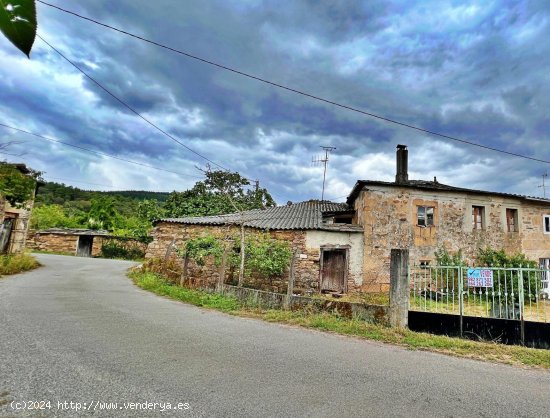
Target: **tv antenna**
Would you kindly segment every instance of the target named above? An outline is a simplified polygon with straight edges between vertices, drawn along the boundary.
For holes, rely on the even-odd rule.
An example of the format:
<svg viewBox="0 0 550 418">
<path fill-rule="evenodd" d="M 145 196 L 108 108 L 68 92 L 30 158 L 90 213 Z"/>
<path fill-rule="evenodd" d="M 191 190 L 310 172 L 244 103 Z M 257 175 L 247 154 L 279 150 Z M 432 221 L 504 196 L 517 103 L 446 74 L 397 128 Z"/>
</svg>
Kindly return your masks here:
<svg viewBox="0 0 550 418">
<path fill-rule="evenodd" d="M 312 162 L 314 166 L 318 166 L 322 164 L 324 167 L 323 182 L 322 191 L 321 202 L 324 201 L 324 194 L 326 175 L 327 168 L 327 164 L 329 160 L 329 153 L 335 150 L 336 148 L 337 147 L 327 146 L 321 146 L 325 153 L 324 157 L 322 156 L 313 157 Z"/>
<path fill-rule="evenodd" d="M 543 197 L 546 198 L 546 187 L 549 187 L 545 185 L 545 180 L 548 176 L 548 174 L 546 171 L 543 175 L 542 173 L 542 185 L 539 185 L 538 187 L 543 189 Z"/>
</svg>

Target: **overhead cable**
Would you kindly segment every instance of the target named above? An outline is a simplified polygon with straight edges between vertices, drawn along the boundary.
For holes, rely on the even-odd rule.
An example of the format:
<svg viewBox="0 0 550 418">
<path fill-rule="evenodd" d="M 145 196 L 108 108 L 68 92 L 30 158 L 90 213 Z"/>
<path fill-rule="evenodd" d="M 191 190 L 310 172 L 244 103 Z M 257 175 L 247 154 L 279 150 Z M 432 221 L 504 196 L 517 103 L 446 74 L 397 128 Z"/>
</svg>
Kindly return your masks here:
<svg viewBox="0 0 550 418">
<path fill-rule="evenodd" d="M 151 165 L 127 159 L 113 155 L 83 147 L 81 146 L 62 141 L 39 134 L 19 128 L 0 122 L 0 126 L 33 136 L 41 139 L 77 149 L 90 153 L 114 159 L 133 164 L 144 167 L 151 168 L 157 170 L 175 174 L 182 176 L 199 179 L 203 177 L 195 176 L 175 171 L 158 167 Z"/>
<path fill-rule="evenodd" d="M 36 1 L 50 7 L 109 29 L 162 48 L 187 57 L 218 68 L 273 86 L 288 91 L 328 104 L 374 118 L 403 127 L 434 136 L 500 153 L 543 163 L 550 164 L 550 161 L 524 155 L 477 143 L 410 124 L 369 112 L 306 92 L 274 82 L 258 76 L 224 65 L 175 48 L 146 38 L 129 32 L 88 17 L 41 0 Z"/>
</svg>

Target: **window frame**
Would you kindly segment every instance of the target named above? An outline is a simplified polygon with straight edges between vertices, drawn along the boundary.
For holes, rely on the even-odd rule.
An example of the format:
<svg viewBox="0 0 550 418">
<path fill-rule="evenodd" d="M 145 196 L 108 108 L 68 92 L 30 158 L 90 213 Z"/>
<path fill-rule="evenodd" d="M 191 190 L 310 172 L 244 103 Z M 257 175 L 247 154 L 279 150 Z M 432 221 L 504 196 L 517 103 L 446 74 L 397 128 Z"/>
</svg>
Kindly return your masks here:
<svg viewBox="0 0 550 418">
<path fill-rule="evenodd" d="M 506 208 L 505 210 L 506 226 L 506 232 L 510 233 L 519 232 L 519 212 L 517 208 Z M 509 223 L 510 219 L 513 219 L 513 224 Z M 511 231 L 510 226 L 514 226 L 512 230 Z M 509 216 L 510 211 L 512 214 L 512 216 Z"/>
<path fill-rule="evenodd" d="M 546 234 L 550 234 L 550 214 L 544 214 L 543 217 L 543 233 Z M 547 219 L 549 228 L 547 231 L 546 225 L 547 227 Z"/>
<path fill-rule="evenodd" d="M 481 205 L 472 205 L 471 215 L 472 217 L 472 230 L 477 230 L 477 231 L 486 229 L 485 214 L 485 206 Z M 477 218 L 478 215 L 480 218 L 480 222 L 478 223 L 476 218 Z M 479 210 L 479 213 L 476 217 L 476 210 Z M 477 226 L 479 223 L 480 227 L 478 228 Z"/>
<path fill-rule="evenodd" d="M 435 206 L 425 205 L 416 205 L 416 226 L 427 228 L 436 226 L 435 225 Z M 425 224 L 423 225 L 419 222 L 421 218 L 420 215 L 420 209 L 424 210 L 423 211 L 422 218 Z M 428 209 L 431 209 L 431 224 L 428 224 L 429 217 L 428 216 Z"/>
</svg>

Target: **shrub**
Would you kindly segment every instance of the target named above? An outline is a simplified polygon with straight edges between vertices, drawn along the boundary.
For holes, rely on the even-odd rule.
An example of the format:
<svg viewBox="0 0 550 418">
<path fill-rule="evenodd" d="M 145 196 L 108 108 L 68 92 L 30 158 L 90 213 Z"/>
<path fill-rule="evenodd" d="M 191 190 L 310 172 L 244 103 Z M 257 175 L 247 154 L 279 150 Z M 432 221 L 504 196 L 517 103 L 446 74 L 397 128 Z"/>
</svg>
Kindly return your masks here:
<svg viewBox="0 0 550 418">
<path fill-rule="evenodd" d="M 106 258 L 117 259 L 139 260 L 144 258 L 145 254 L 142 248 L 134 242 L 121 240 L 112 239 L 103 242 L 102 247 L 100 253 L 100 257 Z"/>
</svg>

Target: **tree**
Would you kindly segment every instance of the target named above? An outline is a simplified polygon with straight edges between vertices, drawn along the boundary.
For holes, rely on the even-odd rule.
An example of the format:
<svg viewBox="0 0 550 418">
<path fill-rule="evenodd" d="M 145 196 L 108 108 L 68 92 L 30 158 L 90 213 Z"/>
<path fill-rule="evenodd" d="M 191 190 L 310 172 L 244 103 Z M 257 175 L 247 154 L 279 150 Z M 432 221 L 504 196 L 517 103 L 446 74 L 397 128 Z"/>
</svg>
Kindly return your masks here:
<svg viewBox="0 0 550 418">
<path fill-rule="evenodd" d="M 36 181 L 40 178 L 41 173 L 30 169 L 28 174 L 22 173 L 15 165 L 3 162 L 0 162 L 0 196 L 4 197 L 12 206 L 23 206 L 25 203 L 33 198 L 36 185 Z"/>
<path fill-rule="evenodd" d="M 151 224 L 157 220 L 162 218 L 165 214 L 164 208 L 160 205 L 158 201 L 149 199 L 145 199 L 137 204 L 137 217 L 141 220 L 147 222 Z"/>
<path fill-rule="evenodd" d="M 90 229 L 106 229 L 112 231 L 116 226 L 118 214 L 115 208 L 115 199 L 108 197 L 92 198 L 90 210 L 87 216 L 87 224 Z"/>
<path fill-rule="evenodd" d="M 34 0 L 0 0 L 0 30 L 15 46 L 29 57 L 36 35 L 37 24 L 36 13 L 36 6 Z"/>
<path fill-rule="evenodd" d="M 31 220 L 31 228 L 41 230 L 55 227 L 68 228 L 77 228 L 82 226 L 78 217 L 67 215 L 64 209 L 61 205 L 54 204 L 50 205 L 43 205 L 33 208 Z"/>
<path fill-rule="evenodd" d="M 275 206 L 274 200 L 266 189 L 257 187 L 250 189 L 250 181 L 239 174 L 218 170 L 218 171 L 205 171 L 206 179 L 196 183 L 192 189 L 182 192 L 174 192 L 169 195 L 164 207 L 167 217 L 207 216 L 237 212 L 243 210 L 258 209 Z"/>
</svg>

